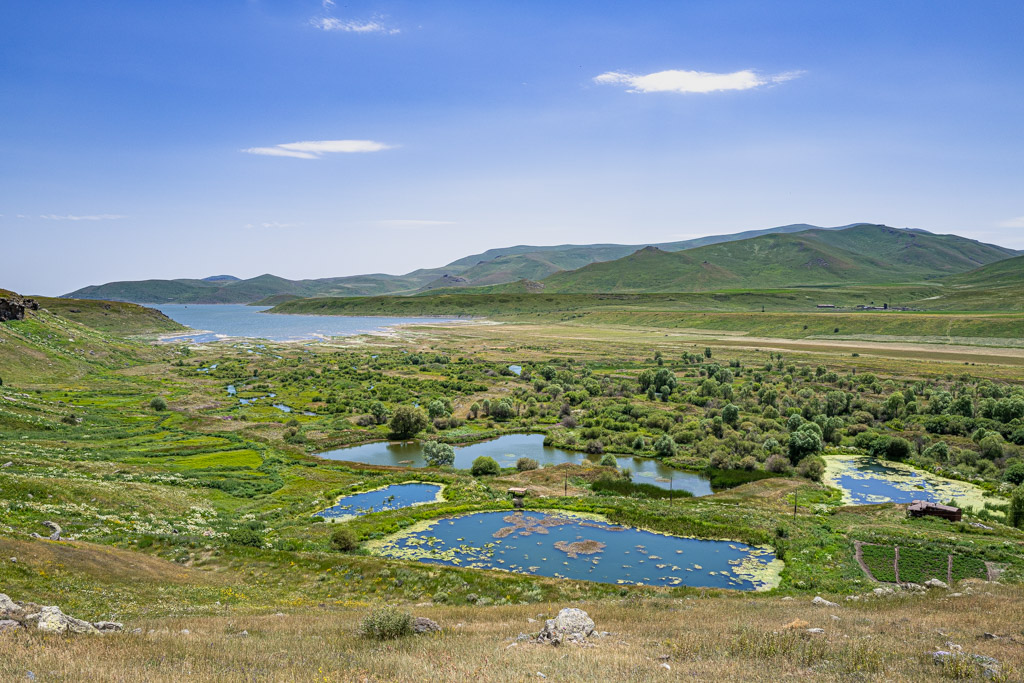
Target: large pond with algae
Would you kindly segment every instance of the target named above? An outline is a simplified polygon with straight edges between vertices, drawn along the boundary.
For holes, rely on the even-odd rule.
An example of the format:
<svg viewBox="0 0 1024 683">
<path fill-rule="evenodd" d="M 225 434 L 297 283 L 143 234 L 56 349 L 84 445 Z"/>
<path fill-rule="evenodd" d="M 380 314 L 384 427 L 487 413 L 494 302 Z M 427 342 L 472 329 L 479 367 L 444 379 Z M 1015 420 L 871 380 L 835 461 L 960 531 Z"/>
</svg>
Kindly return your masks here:
<svg viewBox="0 0 1024 683">
<path fill-rule="evenodd" d="M 617 584 L 706 587 L 742 590 L 766 590 L 776 586 L 783 564 L 769 548 L 728 541 L 680 537 L 610 523 L 599 516 L 562 511 L 552 512 L 528 511 L 487 511 L 421 522 L 396 535 L 367 544 L 373 553 L 387 557 L 468 568 L 497 569 L 527 574 Z"/>
<path fill-rule="evenodd" d="M 443 486 L 439 484 L 416 482 L 388 485 L 372 490 L 343 496 L 333 506 L 315 514 L 333 521 L 339 521 L 371 513 L 394 510 L 435 502 L 443 501 Z"/>
<path fill-rule="evenodd" d="M 938 476 L 898 462 L 884 461 L 865 455 L 843 455 L 826 457 L 825 483 L 842 490 L 844 504 L 859 505 L 886 503 L 909 503 L 919 500 L 945 504 L 952 500 L 959 506 L 971 505 L 980 510 L 984 503 L 981 489 L 971 484 Z"/>
<path fill-rule="evenodd" d="M 566 463 L 582 464 L 587 461 L 596 464 L 601 457 L 545 446 L 543 434 L 513 434 L 470 445 L 455 448 L 455 468 L 469 469 L 477 456 L 493 457 L 501 467 L 512 467 L 520 457 L 531 457 L 541 465 L 552 465 Z M 634 482 L 652 484 L 666 489 L 685 490 L 697 497 L 712 494 L 710 481 L 701 475 L 671 469 L 655 459 L 615 454 L 618 467 L 631 469 Z M 417 467 L 426 466 L 421 442 L 410 442 L 378 442 L 319 453 L 320 457 L 364 464 Z"/>
</svg>

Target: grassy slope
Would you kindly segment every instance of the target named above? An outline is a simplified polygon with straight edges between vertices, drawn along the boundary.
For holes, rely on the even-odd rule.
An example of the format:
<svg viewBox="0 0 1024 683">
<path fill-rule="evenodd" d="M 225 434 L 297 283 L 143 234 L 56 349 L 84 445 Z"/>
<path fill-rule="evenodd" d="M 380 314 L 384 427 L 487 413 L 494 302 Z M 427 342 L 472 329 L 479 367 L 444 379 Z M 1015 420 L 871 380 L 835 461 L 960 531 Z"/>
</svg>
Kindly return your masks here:
<svg viewBox="0 0 1024 683">
<path fill-rule="evenodd" d="M 122 335 L 144 335 L 175 331 L 186 329 L 157 310 L 130 303 L 41 297 L 35 297 L 41 307 L 55 314 L 99 331 Z"/>
<path fill-rule="evenodd" d="M 590 265 L 576 271 L 555 274 L 543 281 L 546 292 L 679 292 L 747 288 L 756 289 L 816 285 L 838 285 L 907 282 L 966 271 L 1011 256 L 1011 251 L 954 236 L 943 236 L 876 226 L 859 226 L 842 230 L 814 230 L 796 234 L 768 235 L 738 242 L 712 245 L 676 253 L 647 248 L 620 260 Z"/>
</svg>

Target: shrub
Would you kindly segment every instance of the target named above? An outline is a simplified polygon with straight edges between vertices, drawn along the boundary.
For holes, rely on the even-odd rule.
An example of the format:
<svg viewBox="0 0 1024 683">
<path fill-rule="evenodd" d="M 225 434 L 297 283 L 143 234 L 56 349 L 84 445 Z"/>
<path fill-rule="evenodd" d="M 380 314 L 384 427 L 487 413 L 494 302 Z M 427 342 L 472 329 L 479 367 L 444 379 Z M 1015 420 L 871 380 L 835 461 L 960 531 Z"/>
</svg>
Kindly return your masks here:
<svg viewBox="0 0 1024 683">
<path fill-rule="evenodd" d="M 473 461 L 470 472 L 474 476 L 479 476 L 496 475 L 500 473 L 500 468 L 497 462 L 492 458 L 488 456 L 479 456 Z"/>
<path fill-rule="evenodd" d="M 414 632 L 414 619 L 411 614 L 402 611 L 394 607 L 389 606 L 375 609 L 362 620 L 358 629 L 358 635 L 364 638 L 379 640 L 388 640 L 410 635 Z"/>
<path fill-rule="evenodd" d="M 352 552 L 358 548 L 358 540 L 356 534 L 348 526 L 340 525 L 332 534 L 330 539 L 331 547 L 335 550 L 341 552 Z"/>
<path fill-rule="evenodd" d="M 617 467 L 617 461 L 613 454 L 609 453 L 604 455 L 600 460 L 599 465 L 607 467 Z"/>
<path fill-rule="evenodd" d="M 602 454 L 604 451 L 604 445 L 602 441 L 598 440 L 591 440 L 586 443 L 585 449 L 588 454 Z"/>
<path fill-rule="evenodd" d="M 454 464 L 455 456 L 454 449 L 451 445 L 434 440 L 424 443 L 424 456 L 428 464 L 433 467 L 450 466 Z"/>
<path fill-rule="evenodd" d="M 789 467 L 789 463 L 788 459 L 780 454 L 772 454 L 765 463 L 765 469 L 770 472 L 775 473 L 783 473 L 787 471 Z"/>
<path fill-rule="evenodd" d="M 229 542 L 234 544 L 252 547 L 262 547 L 263 543 L 263 535 L 261 531 L 251 526 L 238 528 L 230 531 L 228 537 Z"/>
<path fill-rule="evenodd" d="M 154 397 L 150 402 L 150 407 L 155 411 L 159 412 L 163 411 L 167 409 L 167 404 L 165 399 L 161 397 Z"/>
<path fill-rule="evenodd" d="M 395 411 L 389 424 L 391 432 L 396 438 L 410 438 L 425 428 L 429 424 L 428 419 L 423 410 L 409 406 L 399 406 Z"/>
<path fill-rule="evenodd" d="M 666 458 L 676 455 L 677 449 L 675 441 L 668 434 L 663 434 L 654 442 L 654 452 L 660 457 Z"/>
<path fill-rule="evenodd" d="M 521 472 L 538 469 L 539 465 L 537 460 L 527 457 L 522 457 L 517 460 L 516 465 L 517 470 Z"/>
<path fill-rule="evenodd" d="M 798 464 L 797 468 L 800 475 L 815 481 L 820 481 L 825 471 L 825 466 L 824 462 L 820 457 L 814 456 L 808 456 Z"/>
</svg>

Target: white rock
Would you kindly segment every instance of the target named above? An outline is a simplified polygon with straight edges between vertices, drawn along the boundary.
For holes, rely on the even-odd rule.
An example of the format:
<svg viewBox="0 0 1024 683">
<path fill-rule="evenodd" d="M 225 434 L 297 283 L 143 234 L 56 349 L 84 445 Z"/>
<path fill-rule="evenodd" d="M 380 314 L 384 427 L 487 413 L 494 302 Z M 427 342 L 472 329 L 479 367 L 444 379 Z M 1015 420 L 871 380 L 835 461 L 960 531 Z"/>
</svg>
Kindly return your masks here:
<svg viewBox="0 0 1024 683">
<path fill-rule="evenodd" d="M 812 601 L 812 604 L 816 606 L 831 607 L 838 607 L 838 604 L 825 599 L 820 596 L 816 596 Z"/>
<path fill-rule="evenodd" d="M 100 633 L 91 623 L 64 614 L 58 606 L 43 606 L 38 616 L 37 629 L 44 632 L 61 633 Z"/>
</svg>

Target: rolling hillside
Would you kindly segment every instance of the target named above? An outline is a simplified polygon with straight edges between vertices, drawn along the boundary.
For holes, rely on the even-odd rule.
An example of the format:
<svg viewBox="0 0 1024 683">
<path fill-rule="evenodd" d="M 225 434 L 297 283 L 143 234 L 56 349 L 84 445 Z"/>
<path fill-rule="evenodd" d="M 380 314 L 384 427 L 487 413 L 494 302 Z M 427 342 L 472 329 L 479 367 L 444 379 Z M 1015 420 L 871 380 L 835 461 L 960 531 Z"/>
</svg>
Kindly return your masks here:
<svg viewBox="0 0 1024 683">
<path fill-rule="evenodd" d="M 222 275 L 199 279 L 121 281 L 81 288 L 64 296 L 80 299 L 97 299 L 143 303 L 277 303 L 292 298 L 327 296 L 337 297 L 358 296 L 404 295 L 441 288 L 489 286 L 525 280 L 540 280 L 558 272 L 573 270 L 592 264 L 623 258 L 643 247 L 643 245 L 592 244 L 585 245 L 530 246 L 526 245 L 495 249 L 462 258 L 440 268 L 421 269 L 402 275 L 372 274 L 294 281 L 268 274 L 245 280 Z M 843 228 L 817 228 L 803 223 L 765 229 L 665 243 L 654 245 L 664 251 L 675 252 L 707 245 L 748 239 L 765 234 L 786 234 L 805 231 L 809 229 L 838 230 Z"/>
<path fill-rule="evenodd" d="M 897 229 L 874 225 L 861 225 L 839 230 L 814 229 L 794 234 L 773 234 L 740 241 L 705 246 L 673 253 L 649 246 L 617 261 L 593 264 L 574 271 L 557 273 L 541 281 L 545 292 L 675 292 L 775 288 L 781 287 L 915 282 L 968 271 L 1016 255 L 1015 251 L 951 235 L 935 235 L 922 231 Z"/>
</svg>

